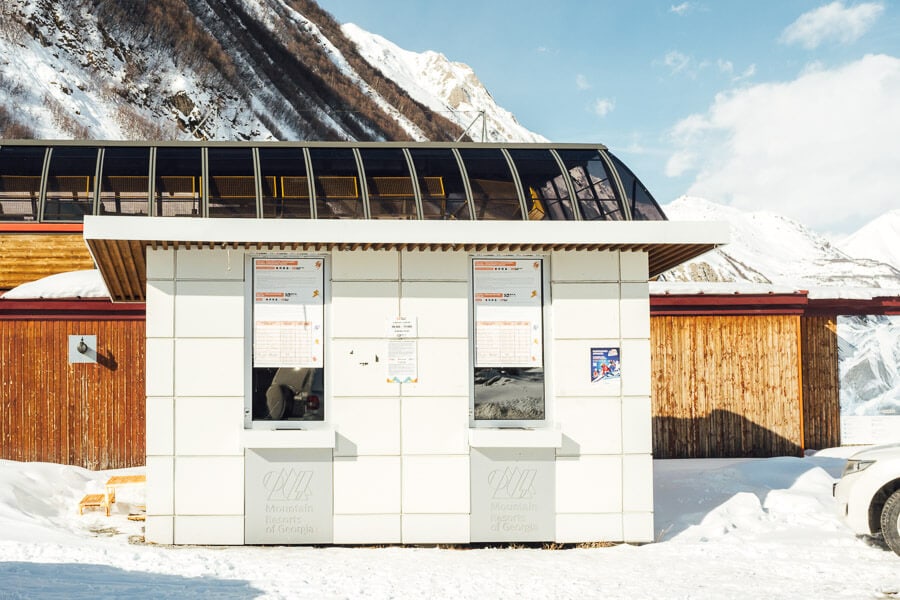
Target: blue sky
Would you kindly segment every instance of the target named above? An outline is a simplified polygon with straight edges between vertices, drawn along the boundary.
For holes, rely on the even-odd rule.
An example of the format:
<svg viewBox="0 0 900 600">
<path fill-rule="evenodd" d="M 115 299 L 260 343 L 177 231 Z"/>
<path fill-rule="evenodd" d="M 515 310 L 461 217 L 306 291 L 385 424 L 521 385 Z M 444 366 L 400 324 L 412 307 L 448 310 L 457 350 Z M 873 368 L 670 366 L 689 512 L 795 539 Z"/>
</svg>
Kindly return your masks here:
<svg viewBox="0 0 900 600">
<path fill-rule="evenodd" d="M 436 50 L 453 60 L 469 64 L 500 105 L 512 111 L 522 124 L 556 142 L 602 142 L 630 165 L 663 205 L 686 193 L 749 210 L 768 210 L 784 214 L 824 233 L 848 233 L 885 211 L 900 206 L 900 134 L 900 4 L 892 2 L 826 2 L 807 0 L 724 1 L 490 0 L 318 0 L 339 22 L 353 22 L 412 51 Z"/>
</svg>

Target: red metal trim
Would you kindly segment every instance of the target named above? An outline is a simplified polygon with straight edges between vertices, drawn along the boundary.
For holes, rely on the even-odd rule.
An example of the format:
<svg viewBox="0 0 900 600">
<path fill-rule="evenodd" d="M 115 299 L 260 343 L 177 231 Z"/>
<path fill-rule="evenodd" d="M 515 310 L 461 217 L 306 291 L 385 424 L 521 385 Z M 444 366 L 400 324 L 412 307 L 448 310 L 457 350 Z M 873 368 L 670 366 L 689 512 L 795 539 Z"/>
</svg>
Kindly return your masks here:
<svg viewBox="0 0 900 600">
<path fill-rule="evenodd" d="M 806 291 L 800 291 L 790 294 L 669 294 L 651 295 L 650 300 L 650 310 L 652 316 L 691 316 L 738 315 L 742 314 L 753 315 L 895 315 L 900 314 L 900 297 L 879 297 L 868 299 L 836 298 L 809 299 Z"/>
<path fill-rule="evenodd" d="M 748 314 L 765 315 L 782 314 L 789 315 L 804 314 L 808 304 L 808 298 L 805 291 L 787 294 L 695 294 L 673 295 L 675 294 L 655 295 L 650 296 L 650 307 L 651 315 L 667 316 L 678 315 L 733 315 Z"/>
<path fill-rule="evenodd" d="M 728 316 L 751 315 L 804 315 L 807 313 L 802 309 L 787 309 L 783 308 L 757 309 L 751 306 L 738 306 L 730 308 L 685 308 L 680 310 L 672 309 L 655 309 L 651 306 L 651 316 Z"/>
<path fill-rule="evenodd" d="M 106 299 L 46 299 L 24 300 L 5 300 L 0 297 L 0 320 L 76 320 L 80 319 L 105 321 L 110 320 L 120 321 L 125 320 L 146 320 L 146 303 L 114 303 Z"/>
<path fill-rule="evenodd" d="M 42 223 L 20 222 L 0 222 L 0 233 L 83 233 L 83 223 Z"/>
</svg>

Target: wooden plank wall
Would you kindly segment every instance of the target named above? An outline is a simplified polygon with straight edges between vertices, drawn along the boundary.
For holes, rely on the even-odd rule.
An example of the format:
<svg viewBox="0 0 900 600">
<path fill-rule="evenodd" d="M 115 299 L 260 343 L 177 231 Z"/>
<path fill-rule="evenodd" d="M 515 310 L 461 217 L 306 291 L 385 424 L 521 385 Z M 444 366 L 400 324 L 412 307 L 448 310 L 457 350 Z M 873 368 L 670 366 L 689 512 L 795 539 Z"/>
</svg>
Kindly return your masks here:
<svg viewBox="0 0 900 600">
<path fill-rule="evenodd" d="M 67 321 L 37 320 L 0 320 L 0 457 L 20 461 L 41 461 L 77 465 L 92 469 L 118 468 L 143 465 L 145 461 L 145 321 L 87 320 Z M 68 363 L 68 334 L 97 335 L 99 360 L 97 364 Z"/>
<path fill-rule="evenodd" d="M 49 275 L 70 271 L 89 269 L 93 269 L 93 262 L 81 233 L 67 234 L 12 234 L 0 234 L 0 290 L 10 289 L 23 283 L 33 281 Z"/>
<path fill-rule="evenodd" d="M 799 455 L 803 441 L 801 416 L 800 347 L 800 317 L 793 315 L 742 315 L 738 316 L 655 316 L 651 318 L 653 449 L 656 458 L 737 457 Z"/>
<path fill-rule="evenodd" d="M 805 447 L 813 449 L 819 449 L 840 446 L 840 388 L 838 358 L 838 343 L 836 331 L 836 314 L 825 316 L 806 316 L 802 318 L 802 351 Z"/>
</svg>

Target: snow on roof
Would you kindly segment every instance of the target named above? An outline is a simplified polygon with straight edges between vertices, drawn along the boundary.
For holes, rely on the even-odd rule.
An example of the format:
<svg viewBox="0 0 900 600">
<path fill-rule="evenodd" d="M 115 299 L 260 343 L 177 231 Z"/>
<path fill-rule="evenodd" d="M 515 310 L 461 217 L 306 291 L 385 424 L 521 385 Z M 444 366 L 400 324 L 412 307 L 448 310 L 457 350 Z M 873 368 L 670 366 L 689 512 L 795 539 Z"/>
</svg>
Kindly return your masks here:
<svg viewBox="0 0 900 600">
<path fill-rule="evenodd" d="M 839 299 L 870 300 L 874 298 L 891 297 L 900 297 L 900 288 L 845 287 L 833 286 L 803 287 L 795 285 L 743 282 L 686 282 L 654 281 L 649 283 L 649 291 L 652 296 L 673 295 L 687 295 L 784 294 L 805 293 L 809 299 Z"/>
<path fill-rule="evenodd" d="M 791 294 L 803 291 L 796 286 L 782 285 L 777 285 L 766 283 L 740 282 L 687 282 L 655 281 L 650 283 L 649 290 L 651 295 L 701 295 L 760 294 Z"/>
<path fill-rule="evenodd" d="M 109 292 L 98 270 L 83 270 L 57 274 L 23 284 L 3 294 L 2 299 L 16 300 L 35 299 L 90 298 L 109 298 Z"/>
</svg>

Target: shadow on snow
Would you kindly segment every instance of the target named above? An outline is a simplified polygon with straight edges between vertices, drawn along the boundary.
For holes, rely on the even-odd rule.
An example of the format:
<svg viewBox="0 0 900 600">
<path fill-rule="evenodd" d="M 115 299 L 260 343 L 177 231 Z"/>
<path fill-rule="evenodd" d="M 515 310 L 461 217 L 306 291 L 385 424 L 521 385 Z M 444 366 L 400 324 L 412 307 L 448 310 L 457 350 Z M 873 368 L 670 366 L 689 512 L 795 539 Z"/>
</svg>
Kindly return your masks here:
<svg viewBox="0 0 900 600">
<path fill-rule="evenodd" d="M 188 577 L 126 570 L 109 566 L 92 564 L 57 563 L 5 562 L 0 564 L 0 580 L 4 583 L 0 598 L 34 598 L 93 599 L 100 597 L 114 597 L 136 599 L 166 599 L 205 598 L 227 600 L 243 600 L 259 597 L 263 593 L 245 581 L 219 579 L 208 577 Z"/>
</svg>

